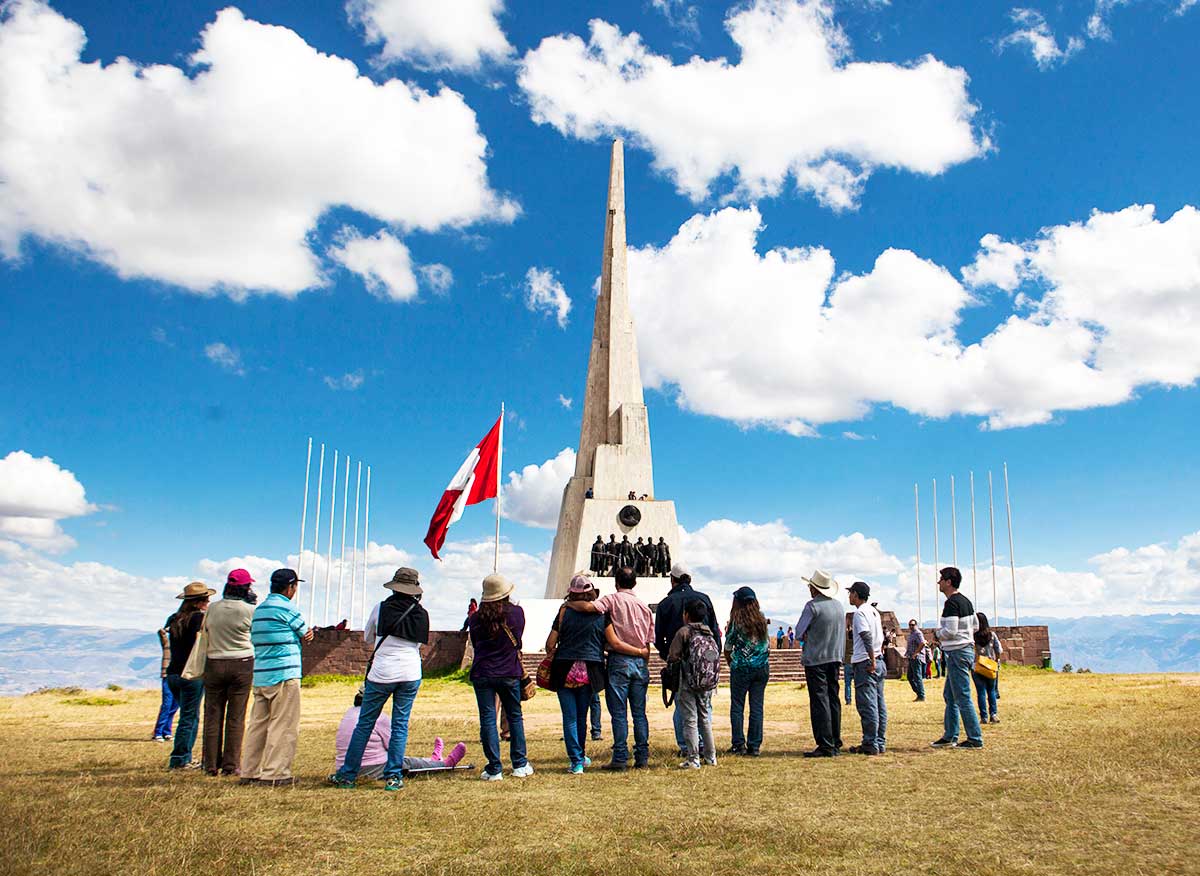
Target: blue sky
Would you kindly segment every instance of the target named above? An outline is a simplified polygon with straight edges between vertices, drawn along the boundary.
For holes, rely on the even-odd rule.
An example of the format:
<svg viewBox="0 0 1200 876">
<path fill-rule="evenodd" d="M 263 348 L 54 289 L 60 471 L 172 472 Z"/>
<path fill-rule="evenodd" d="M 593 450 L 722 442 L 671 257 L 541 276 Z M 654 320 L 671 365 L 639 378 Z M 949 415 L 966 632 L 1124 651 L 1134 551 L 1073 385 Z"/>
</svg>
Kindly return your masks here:
<svg viewBox="0 0 1200 876">
<path fill-rule="evenodd" d="M 732 7 L 664 1 L 578 5 L 487 2 L 450 29 L 397 0 L 336 4 L 238 4 L 173 4 L 169 16 L 140 4 L 9 3 L 0 20 L 8 56 L 0 71 L 0 235 L 0 456 L 35 473 L 0 487 L 0 515 L 43 523 L 0 525 L 0 620 L 26 617 L 63 578 L 90 580 L 158 616 L 179 580 L 220 575 L 228 560 L 283 561 L 296 551 L 306 438 L 371 462 L 373 568 L 412 559 L 435 584 L 447 619 L 477 579 L 493 519 L 481 506 L 451 529 L 459 560 L 437 568 L 420 545 L 431 511 L 462 458 L 507 403 L 505 471 L 521 473 L 515 516 L 545 524 L 563 479 L 548 461 L 577 442 L 611 135 L 625 136 L 632 295 L 648 389 L 658 496 L 675 499 L 690 561 L 714 590 L 755 583 L 774 612 L 802 603 L 796 576 L 818 562 L 879 583 L 887 603 L 912 611 L 913 482 L 921 482 L 923 561 L 932 563 L 929 479 L 939 478 L 943 560 L 949 556 L 949 475 L 959 480 L 960 561 L 966 563 L 966 474 L 1011 468 L 1021 599 L 1039 614 L 1196 610 L 1200 600 L 1200 477 L 1195 357 L 1187 331 L 1200 323 L 1200 173 L 1195 161 L 1200 13 L 1185 2 L 1065 3 L 1019 14 L 1006 4 L 760 2 Z M 541 594 L 551 529 L 507 521 L 508 566 L 528 596 Z M 834 74 L 867 62 L 877 80 L 862 94 L 848 76 L 802 80 L 819 54 L 771 52 L 789 40 L 832 52 Z M 822 298 L 859 280 L 861 306 L 837 319 L 789 309 L 793 292 Z M 987 343 L 1008 320 L 1052 330 L 991 351 Z M 731 23 L 767 31 L 749 72 Z M 988 266 L 976 261 L 985 234 L 1010 247 Z M 1061 342 L 1079 361 L 1039 364 L 1038 353 Z M 702 254 L 671 242 L 690 219 Z M 131 65 L 178 67 L 173 85 Z M 400 87 L 419 109 L 390 119 Z M 610 43 L 589 35 L 589 17 L 611 24 Z M 930 344 L 954 347 L 953 361 L 923 359 Z M 780 274 L 765 267 L 775 247 L 790 250 Z M 81 58 L 73 57 L 71 21 L 87 35 Z M 529 270 L 553 272 L 535 301 Z M 739 117 L 732 130 L 704 121 L 720 114 Z M 888 250 L 906 254 L 885 270 L 876 261 Z M 612 61 L 637 48 L 642 68 Z M 723 58 L 692 79 L 678 71 Z M 66 484 L 64 503 L 39 500 Z M 1119 262 L 1091 270 L 1098 252 Z"/>
</svg>

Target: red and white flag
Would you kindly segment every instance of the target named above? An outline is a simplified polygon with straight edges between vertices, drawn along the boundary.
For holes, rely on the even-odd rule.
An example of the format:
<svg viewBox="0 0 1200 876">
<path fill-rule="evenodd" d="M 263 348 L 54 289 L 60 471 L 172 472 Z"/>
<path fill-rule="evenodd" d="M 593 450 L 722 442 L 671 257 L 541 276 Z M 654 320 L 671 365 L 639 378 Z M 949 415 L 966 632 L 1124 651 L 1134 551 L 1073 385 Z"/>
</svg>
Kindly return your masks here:
<svg viewBox="0 0 1200 876">
<path fill-rule="evenodd" d="M 466 506 L 476 504 L 490 498 L 497 498 L 500 472 L 499 460 L 501 450 L 503 413 L 486 436 L 472 449 L 443 494 L 433 515 L 424 541 L 435 559 L 439 558 L 438 552 L 444 544 L 449 527 L 460 519 Z"/>
</svg>

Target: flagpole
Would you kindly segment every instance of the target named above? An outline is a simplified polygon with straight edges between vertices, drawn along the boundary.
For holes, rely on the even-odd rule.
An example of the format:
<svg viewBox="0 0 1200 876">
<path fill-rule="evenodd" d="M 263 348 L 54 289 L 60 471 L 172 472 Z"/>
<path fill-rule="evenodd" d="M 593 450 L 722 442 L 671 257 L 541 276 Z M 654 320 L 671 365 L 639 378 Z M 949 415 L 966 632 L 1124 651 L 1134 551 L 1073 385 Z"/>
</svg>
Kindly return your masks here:
<svg viewBox="0 0 1200 876">
<path fill-rule="evenodd" d="M 300 542 L 297 560 L 297 577 L 301 577 L 299 573 L 302 566 L 305 535 L 310 472 L 311 464 L 312 438 L 309 436 L 307 449 L 306 470 L 304 484 L 304 495 L 302 507 L 302 517 L 300 531 Z"/>
<path fill-rule="evenodd" d="M 366 595 L 369 553 L 369 518 L 371 483 L 371 468 L 369 464 L 367 470 L 364 521 L 364 544 L 363 581 L 363 588 L 361 596 L 361 606 L 364 626 L 365 630 L 367 616 L 366 607 Z"/>
<path fill-rule="evenodd" d="M 501 487 L 503 475 L 502 459 L 503 455 L 503 435 L 505 408 L 502 400 L 500 416 L 500 425 L 497 456 L 496 511 L 495 534 L 494 565 L 493 571 L 498 573 L 498 566 L 500 546 L 501 491 Z"/>
<path fill-rule="evenodd" d="M 319 548 L 320 518 L 322 494 L 323 472 L 325 453 L 325 446 L 322 442 L 317 489 L 316 519 L 314 528 L 313 559 L 311 566 L 309 584 L 309 609 L 307 621 L 310 625 L 314 624 L 315 598 L 315 577 L 317 552 Z"/>
<path fill-rule="evenodd" d="M 950 475 L 950 489 L 952 509 L 952 563 L 956 568 L 958 567 L 957 552 L 957 534 L 956 511 L 955 484 L 954 475 Z"/>
<path fill-rule="evenodd" d="M 350 627 L 353 628 L 353 613 L 356 601 L 357 587 L 357 558 L 360 500 L 362 476 L 362 464 L 360 459 L 357 466 L 355 513 L 353 532 L 352 563 L 350 605 L 349 609 L 350 615 Z M 362 619 L 365 627 L 365 618 Z"/>
<path fill-rule="evenodd" d="M 998 605 L 996 583 L 995 540 L 993 489 L 992 473 L 989 469 L 988 476 L 989 506 L 989 519 L 991 550 L 991 572 L 993 592 L 993 613 L 992 617 L 998 619 Z"/>
<path fill-rule="evenodd" d="M 337 622 L 341 621 L 341 613 L 343 589 L 345 548 L 347 522 L 348 494 L 348 484 L 351 458 L 348 454 L 345 458 L 345 468 L 343 502 L 343 515 L 341 533 L 341 544 L 339 562 L 339 573 L 337 591 Z"/>
<path fill-rule="evenodd" d="M 1010 563 L 1013 599 L 1014 626 L 1019 626 L 1019 619 L 1017 601 L 1017 592 L 1015 572 L 1014 542 L 1009 487 L 1009 482 L 1006 461 L 1003 466 L 1008 533 L 1010 552 Z"/>
<path fill-rule="evenodd" d="M 914 504 L 916 535 L 916 546 L 917 558 L 916 567 L 917 593 L 918 627 L 922 625 L 923 620 L 921 590 L 921 558 L 920 537 L 919 514 L 919 490 L 918 485 L 914 482 Z"/>
<path fill-rule="evenodd" d="M 322 625 L 328 625 L 328 618 L 330 603 L 330 593 L 333 533 L 336 510 L 336 493 L 338 450 L 335 448 L 333 463 L 333 477 L 331 489 L 330 518 L 327 545 L 327 562 L 324 585 L 325 589 L 324 611 L 322 617 Z"/>
<path fill-rule="evenodd" d="M 933 495 L 932 500 L 934 550 L 934 568 L 935 582 L 940 578 L 939 557 L 938 521 L 937 502 L 937 496 L 936 477 L 932 481 L 932 491 Z M 932 617 L 937 618 L 938 601 L 937 596 L 938 591 L 935 584 L 934 593 L 934 603 L 935 611 Z"/>
<path fill-rule="evenodd" d="M 977 606 L 978 602 L 977 567 L 976 550 L 976 532 L 975 509 L 975 501 L 973 471 L 970 471 L 971 522 L 972 554 L 973 603 Z"/>
</svg>

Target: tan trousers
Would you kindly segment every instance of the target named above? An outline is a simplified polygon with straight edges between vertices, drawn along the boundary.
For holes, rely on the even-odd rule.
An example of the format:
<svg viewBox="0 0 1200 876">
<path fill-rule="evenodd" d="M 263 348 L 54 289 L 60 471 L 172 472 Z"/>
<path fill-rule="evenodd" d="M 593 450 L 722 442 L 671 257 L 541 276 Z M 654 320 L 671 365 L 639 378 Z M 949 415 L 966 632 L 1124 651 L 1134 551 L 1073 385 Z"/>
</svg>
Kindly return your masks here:
<svg viewBox="0 0 1200 876">
<path fill-rule="evenodd" d="M 254 688 L 252 709 L 243 744 L 241 772 L 242 778 L 275 780 L 292 778 L 291 768 L 297 750 L 300 713 L 300 679 L 291 679 L 272 686 Z"/>
</svg>

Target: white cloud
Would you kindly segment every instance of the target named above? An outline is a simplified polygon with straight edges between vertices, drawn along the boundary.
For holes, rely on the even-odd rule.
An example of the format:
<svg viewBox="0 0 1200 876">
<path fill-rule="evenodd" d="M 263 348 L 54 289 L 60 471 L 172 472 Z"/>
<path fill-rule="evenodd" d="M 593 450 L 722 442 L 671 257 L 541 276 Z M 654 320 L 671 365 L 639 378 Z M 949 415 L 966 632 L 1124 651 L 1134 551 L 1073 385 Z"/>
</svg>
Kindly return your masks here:
<svg viewBox="0 0 1200 876">
<path fill-rule="evenodd" d="M 238 376 L 244 376 L 245 372 L 240 353 L 223 342 L 213 342 L 205 346 L 204 351 L 206 358 L 223 369 Z"/>
<path fill-rule="evenodd" d="M 0 539 L 9 539 L 43 551 L 62 552 L 75 546 L 75 541 L 63 531 L 58 521 L 92 513 L 98 508 L 87 501 L 84 487 L 72 472 L 61 467 L 49 457 L 35 457 L 23 450 L 9 452 L 0 462 Z"/>
<path fill-rule="evenodd" d="M 558 401 L 563 408 L 569 410 L 572 408 L 573 402 L 573 398 L 566 397 L 560 393 L 558 396 Z"/>
<path fill-rule="evenodd" d="M 1065 47 L 1060 47 L 1054 34 L 1042 14 L 1038 10 L 1023 8 L 1016 8 L 1010 11 L 1010 17 L 1017 29 L 1003 37 L 998 44 L 999 49 L 1024 46 L 1030 51 L 1032 57 L 1039 69 L 1046 70 L 1067 60 L 1083 48 L 1085 42 L 1079 37 L 1070 37 Z"/>
<path fill-rule="evenodd" d="M 983 416 L 989 429 L 1048 422 L 1055 412 L 1118 404 L 1146 385 L 1191 386 L 1200 372 L 1200 253 L 1200 211 L 1186 206 L 1165 222 L 1155 220 L 1153 206 L 1136 206 L 1114 213 L 1094 212 L 1087 222 L 1046 228 L 1035 240 L 1012 244 L 985 236 L 981 257 L 965 272 L 970 280 L 996 282 L 1011 290 L 1020 278 L 1031 278 L 1043 291 L 1040 300 L 1017 295 L 1013 313 L 975 344 L 962 344 L 956 333 L 963 311 L 978 302 L 946 269 L 905 250 L 887 249 L 865 275 L 836 275 L 833 256 L 823 248 L 777 248 L 760 255 L 755 248 L 761 220 L 756 208 L 728 209 L 690 218 L 667 245 L 630 250 L 631 298 L 639 332 L 642 372 L 647 387 L 677 387 L 681 407 L 750 425 L 762 422 L 796 435 L 812 435 L 817 424 L 861 419 L 876 405 L 892 405 L 926 417 Z"/>
<path fill-rule="evenodd" d="M 518 208 L 488 187 L 485 158 L 488 145 L 462 96 L 445 87 L 432 94 L 395 79 L 376 84 L 345 59 L 320 53 L 290 29 L 253 22 L 232 6 L 221 11 L 199 36 L 199 48 L 182 66 L 140 65 L 129 59 L 83 64 L 84 30 L 38 0 L 15 0 L 0 8 L 0 222 L 0 255 L 17 259 L 25 235 L 60 244 L 110 267 L 121 277 L 150 277 L 201 293 L 275 292 L 289 297 L 325 282 L 319 258 L 309 246 L 318 220 L 331 206 L 346 207 L 403 229 L 435 230 L 485 220 L 512 221 Z"/>
<path fill-rule="evenodd" d="M 365 379 L 361 368 L 353 372 L 348 372 L 339 377 L 324 376 L 323 380 L 326 386 L 334 390 L 339 390 L 354 391 L 360 388 Z"/>
<path fill-rule="evenodd" d="M 699 37 L 699 9 L 685 0 L 651 0 L 651 5 L 654 10 L 664 16 L 670 26 L 686 33 L 693 37 Z"/>
<path fill-rule="evenodd" d="M 933 175 L 984 153 L 990 144 L 971 124 L 978 110 L 967 95 L 967 74 L 928 55 L 908 64 L 853 61 L 848 40 L 833 21 L 830 6 L 817 0 L 756 0 L 731 12 L 725 26 L 740 51 L 740 60 L 692 58 L 683 65 L 652 52 L 635 32 L 626 36 L 616 26 L 598 19 L 591 21 L 589 42 L 575 35 L 547 37 L 521 61 L 518 80 L 530 103 L 534 120 L 585 141 L 620 132 L 653 154 L 655 168 L 671 176 L 680 191 L 699 201 L 728 176 L 739 196 L 759 197 L 778 194 L 790 176 L 799 190 L 813 192 L 822 203 L 839 210 L 855 206 L 865 181 L 877 166 Z"/>
<path fill-rule="evenodd" d="M 417 271 L 424 283 L 436 294 L 445 294 L 453 283 L 453 271 L 441 262 L 418 266 Z"/>
<path fill-rule="evenodd" d="M 568 480 L 574 473 L 576 462 L 576 451 L 568 447 L 540 465 L 532 464 L 525 466 L 520 473 L 510 472 L 503 492 L 502 515 L 507 518 L 529 526 L 552 529 L 557 526 L 563 490 Z"/>
<path fill-rule="evenodd" d="M 376 297 L 384 300 L 405 301 L 414 299 L 418 292 L 418 285 L 407 246 L 388 232 L 380 231 L 369 237 L 364 237 L 354 228 L 344 227 L 339 234 L 336 243 L 327 251 L 330 258 L 361 277 L 368 291 Z"/>
<path fill-rule="evenodd" d="M 530 311 L 536 313 L 540 312 L 554 316 L 560 328 L 566 327 L 572 302 L 561 282 L 557 278 L 553 270 L 530 267 L 525 275 L 525 304 Z"/>
<path fill-rule="evenodd" d="M 405 62 L 421 69 L 475 72 L 487 61 L 500 62 L 507 60 L 513 51 L 499 24 L 498 18 L 504 11 L 504 0 L 457 0 L 450 6 L 424 0 L 347 0 L 346 10 L 351 22 L 363 28 L 366 42 L 371 45 L 383 44 L 377 61 L 382 64 Z"/>
</svg>

